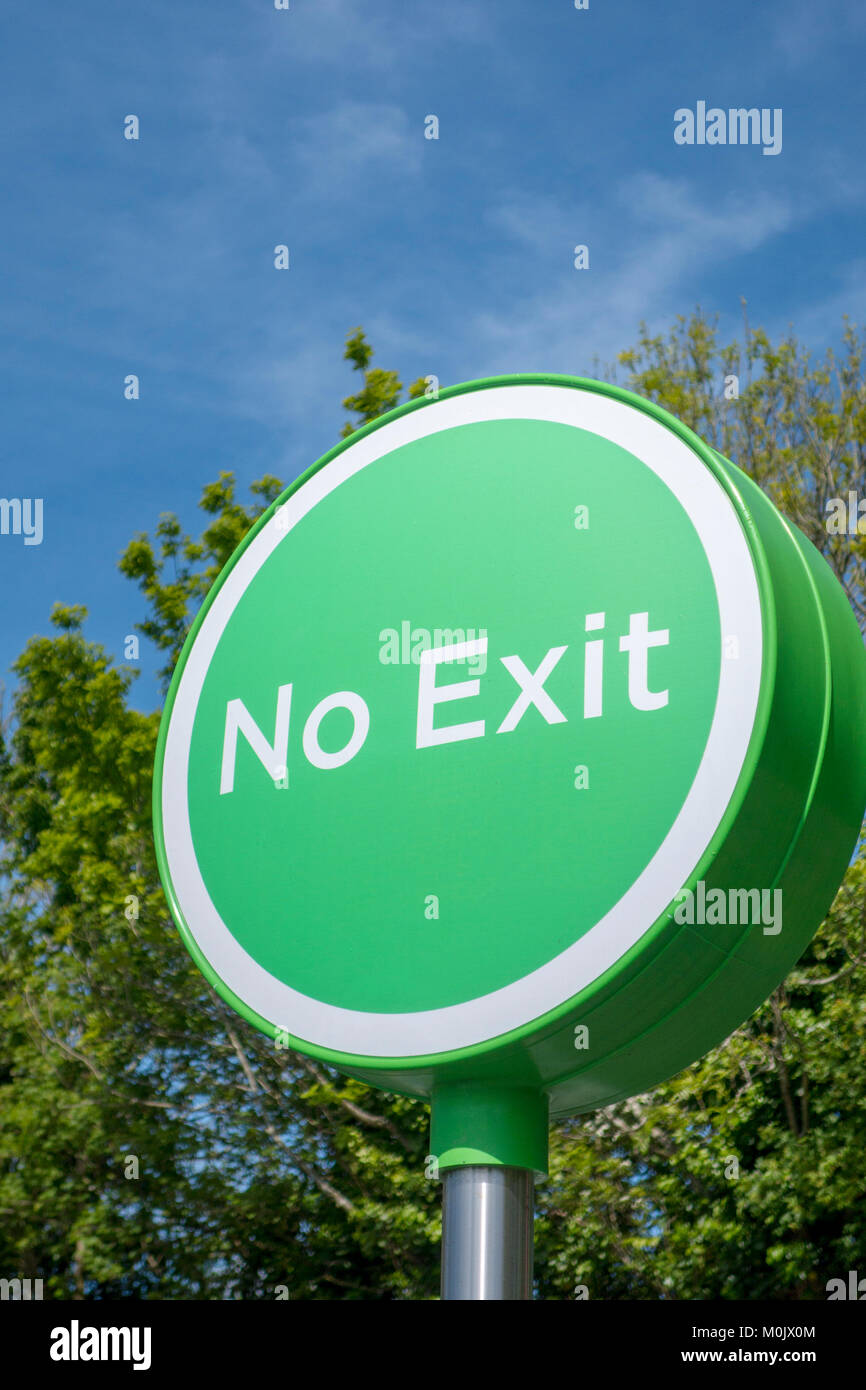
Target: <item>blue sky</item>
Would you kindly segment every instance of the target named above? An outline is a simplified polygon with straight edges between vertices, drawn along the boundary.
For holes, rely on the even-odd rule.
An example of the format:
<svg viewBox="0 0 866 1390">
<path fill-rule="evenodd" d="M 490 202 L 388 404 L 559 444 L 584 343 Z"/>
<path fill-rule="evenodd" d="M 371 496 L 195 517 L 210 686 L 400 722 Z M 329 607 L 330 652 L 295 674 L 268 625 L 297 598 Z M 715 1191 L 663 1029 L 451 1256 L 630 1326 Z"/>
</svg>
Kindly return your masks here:
<svg viewBox="0 0 866 1390">
<path fill-rule="evenodd" d="M 153 1 L 137 6 L 82 2 L 75 6 L 15 6 L 0 59 L 0 148 L 3 162 L 0 496 L 44 498 L 43 544 L 0 535 L 0 672 L 6 672 L 30 635 L 46 631 L 53 601 L 87 605 L 88 635 L 121 658 L 124 637 L 144 615 L 143 600 L 115 568 L 126 541 L 170 510 L 195 530 L 201 486 L 230 469 L 243 487 L 267 471 L 290 481 L 337 441 L 344 417 L 339 401 L 357 386 L 342 353 L 346 330 L 363 323 L 382 367 L 398 369 L 405 383 L 432 372 L 445 384 L 507 371 L 591 372 L 634 341 L 641 318 L 659 331 L 698 303 L 734 335 L 744 294 L 752 321 L 779 335 L 790 325 L 818 353 L 839 338 L 842 314 L 866 318 L 866 251 L 863 244 L 866 8 L 842 0 L 701 6 L 681 0 L 594 0 L 581 12 L 568 0 L 375 0 L 292 0 L 287 12 L 267 0 Z M 783 109 L 783 151 L 773 158 L 754 146 L 678 146 L 673 139 L 675 109 L 707 105 Z M 158 655 L 144 642 L 134 704 L 156 708 Z M 291 270 L 274 270 L 274 245 L 290 246 Z M 590 270 L 573 269 L 575 244 L 590 246 Z M 123 399 L 126 374 L 140 376 L 140 400 Z M 123 139 L 126 115 L 140 117 L 140 140 Z M 440 118 L 439 140 L 423 138 L 428 114 Z"/>
</svg>

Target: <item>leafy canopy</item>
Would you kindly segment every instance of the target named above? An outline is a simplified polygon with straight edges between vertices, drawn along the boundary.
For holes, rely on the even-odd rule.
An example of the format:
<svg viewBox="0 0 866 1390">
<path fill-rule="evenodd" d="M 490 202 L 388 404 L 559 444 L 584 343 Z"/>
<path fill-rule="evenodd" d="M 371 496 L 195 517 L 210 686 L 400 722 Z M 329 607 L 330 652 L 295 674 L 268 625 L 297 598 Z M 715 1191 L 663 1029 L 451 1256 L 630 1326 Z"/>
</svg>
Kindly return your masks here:
<svg viewBox="0 0 866 1390">
<path fill-rule="evenodd" d="M 228 1010 L 195 969 L 171 923 L 154 861 L 149 801 L 158 716 L 138 714 L 127 702 L 133 674 L 84 637 L 84 608 L 57 605 L 51 635 L 30 640 L 16 664 L 17 686 L 0 742 L 0 1264 L 8 1276 L 44 1278 L 46 1298 L 226 1298 L 432 1298 L 438 1290 L 439 1199 L 427 1157 L 427 1109 L 417 1102 L 376 1092 L 273 1044 Z M 866 1107 L 861 1062 L 866 1046 L 866 867 L 855 861 L 827 920 L 782 988 L 718 1049 L 648 1094 L 554 1127 L 550 1178 L 538 1187 L 537 1288 L 543 1298 L 823 1298 L 826 1281 L 856 1267 L 866 1249 Z M 865 488 L 866 412 L 862 338 L 846 323 L 841 353 L 814 363 L 791 335 L 777 345 L 745 322 L 743 342 L 724 343 L 699 311 L 656 337 L 644 327 L 614 368 L 630 388 L 661 403 L 752 474 L 829 559 L 863 622 L 864 536 L 830 534 L 825 523 L 828 500 Z M 196 540 L 170 512 L 131 541 L 119 564 L 146 600 L 141 630 L 163 654 L 166 684 L 195 613 L 224 563 L 283 484 L 267 475 L 239 502 L 233 475 L 224 472 L 202 492 L 203 529 Z M 360 328 L 348 335 L 344 356 L 364 383 L 342 403 L 361 425 L 397 404 L 402 389 L 397 373 L 371 368 L 372 350 Z M 739 376 L 739 397 L 725 396 L 724 380 Z"/>
</svg>

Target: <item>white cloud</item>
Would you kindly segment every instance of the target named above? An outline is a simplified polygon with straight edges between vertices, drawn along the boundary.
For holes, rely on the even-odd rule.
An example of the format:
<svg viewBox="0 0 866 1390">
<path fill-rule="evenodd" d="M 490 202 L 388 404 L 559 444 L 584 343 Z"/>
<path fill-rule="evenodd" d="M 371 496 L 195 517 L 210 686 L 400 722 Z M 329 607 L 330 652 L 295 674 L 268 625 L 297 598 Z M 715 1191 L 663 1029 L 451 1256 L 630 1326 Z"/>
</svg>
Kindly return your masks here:
<svg viewBox="0 0 866 1390">
<path fill-rule="evenodd" d="M 497 42 L 498 22 L 491 5 L 472 6 L 464 0 L 436 0 L 436 4 L 388 5 L 365 3 L 361 0 L 293 0 L 290 11 L 262 15 L 261 0 L 248 0 L 248 8 L 256 12 L 256 19 L 268 24 L 269 47 L 282 63 L 288 51 L 301 62 L 334 64 L 345 70 L 399 70 L 407 66 L 407 56 L 451 46 L 455 42 L 490 44 Z"/>
<path fill-rule="evenodd" d="M 799 0 L 799 3 L 787 3 L 781 7 L 781 17 L 771 38 L 771 48 L 775 50 L 788 68 L 794 70 L 815 65 L 819 55 L 840 44 L 850 45 L 866 28 L 866 19 L 861 0 L 850 0 L 835 4 L 829 14 L 826 6 L 816 5 L 815 0 Z"/>
<path fill-rule="evenodd" d="M 420 169 L 424 145 L 423 124 L 419 121 L 412 125 L 405 111 L 393 104 L 361 102 L 346 100 L 328 110 L 299 120 L 295 151 L 297 159 L 305 172 L 305 192 L 328 193 L 335 201 L 335 195 L 344 195 L 348 185 L 367 184 L 370 179 L 394 173 L 416 173 Z"/>
<path fill-rule="evenodd" d="M 536 279 L 525 254 L 505 249 L 509 269 L 495 278 L 508 286 L 507 307 L 479 310 L 466 329 L 467 346 L 474 342 L 479 373 L 521 370 L 590 371 L 594 356 L 606 362 L 633 339 L 639 320 L 671 315 L 671 305 L 682 304 L 696 275 L 758 248 L 791 228 L 794 213 L 786 198 L 769 193 L 735 194 L 709 202 L 685 182 L 642 173 L 620 183 L 613 205 L 603 214 L 575 204 L 573 211 L 549 198 L 538 203 L 512 199 L 492 212 L 493 224 L 512 233 L 516 243 L 545 258 L 553 243 L 563 268 L 551 286 L 521 294 L 522 287 Z M 590 269 L 572 270 L 572 247 L 583 240 L 590 245 Z M 594 235 L 585 232 L 591 213 Z"/>
</svg>

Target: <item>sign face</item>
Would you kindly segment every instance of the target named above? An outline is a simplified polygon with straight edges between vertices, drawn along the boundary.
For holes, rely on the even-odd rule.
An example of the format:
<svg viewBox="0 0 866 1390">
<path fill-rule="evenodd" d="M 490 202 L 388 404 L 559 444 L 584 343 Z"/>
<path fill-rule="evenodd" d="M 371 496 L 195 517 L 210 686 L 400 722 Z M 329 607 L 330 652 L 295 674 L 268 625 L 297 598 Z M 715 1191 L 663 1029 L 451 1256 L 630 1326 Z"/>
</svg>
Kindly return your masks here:
<svg viewBox="0 0 866 1390">
<path fill-rule="evenodd" d="M 660 410 L 612 388 L 561 378 L 505 378 L 442 392 L 438 400 L 405 407 L 353 436 L 289 489 L 253 529 L 212 590 L 179 662 L 161 729 L 155 796 L 157 840 L 169 902 L 187 945 L 214 986 L 253 1022 L 298 1047 L 376 1081 L 426 1095 L 443 1076 L 475 1075 L 482 1055 L 489 1075 L 530 1072 L 539 1085 L 588 1069 L 575 1040 L 577 1019 L 596 1011 L 607 1057 L 710 987 L 730 998 L 730 956 L 743 968 L 758 927 L 757 972 L 787 968 L 764 919 L 721 940 L 705 922 L 675 921 L 673 906 L 697 872 L 717 861 L 747 800 L 767 737 L 779 664 L 773 571 L 727 465 Z M 815 739 L 828 711 L 823 667 L 803 727 L 812 754 L 789 775 L 790 811 L 757 880 L 737 887 L 769 890 L 792 842 L 816 768 Z M 787 565 L 817 611 L 800 547 L 786 530 Z M 764 811 L 779 812 L 767 758 Z M 818 612 L 798 638 L 818 646 Z M 662 989 L 648 981 L 665 954 Z M 709 1005 L 710 1028 L 724 1023 Z"/>
</svg>

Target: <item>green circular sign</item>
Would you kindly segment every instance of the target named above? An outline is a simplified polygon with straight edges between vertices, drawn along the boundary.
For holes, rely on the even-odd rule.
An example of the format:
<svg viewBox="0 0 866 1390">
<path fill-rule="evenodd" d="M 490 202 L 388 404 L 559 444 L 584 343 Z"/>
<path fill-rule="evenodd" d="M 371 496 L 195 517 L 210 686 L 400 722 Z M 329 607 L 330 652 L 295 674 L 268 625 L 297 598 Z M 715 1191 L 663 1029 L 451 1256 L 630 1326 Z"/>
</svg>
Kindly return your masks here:
<svg viewBox="0 0 866 1390">
<path fill-rule="evenodd" d="M 425 1096 L 450 1085 L 512 1085 L 545 1091 L 555 1113 L 591 1108 L 653 1084 L 713 1046 L 758 1004 L 797 958 L 834 894 L 861 824 L 866 768 L 855 732 L 866 688 L 862 642 L 843 592 L 820 556 L 746 477 L 663 411 L 621 390 L 564 377 L 517 377 L 470 383 L 398 410 L 353 435 L 289 488 L 253 528 L 210 592 L 177 665 L 156 756 L 155 819 L 162 877 L 184 942 L 216 989 L 257 1026 L 374 1083 Z"/>
</svg>

